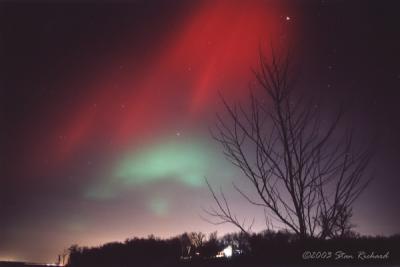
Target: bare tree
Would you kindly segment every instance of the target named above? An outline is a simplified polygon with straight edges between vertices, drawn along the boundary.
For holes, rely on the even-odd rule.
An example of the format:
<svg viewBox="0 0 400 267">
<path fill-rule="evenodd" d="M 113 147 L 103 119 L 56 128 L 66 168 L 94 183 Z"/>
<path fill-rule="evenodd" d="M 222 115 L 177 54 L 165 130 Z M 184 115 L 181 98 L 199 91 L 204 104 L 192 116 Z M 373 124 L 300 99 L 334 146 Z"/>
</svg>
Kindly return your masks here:
<svg viewBox="0 0 400 267">
<path fill-rule="evenodd" d="M 217 124 L 213 136 L 223 147 L 224 153 L 231 163 L 240 169 L 256 193 L 251 195 L 234 184 L 234 188 L 250 203 L 262 207 L 267 213 L 267 223 L 271 223 L 270 217 L 278 221 L 301 238 L 312 237 L 324 238 L 341 236 L 351 228 L 350 220 L 352 213 L 352 205 L 369 183 L 372 178 L 365 178 L 365 171 L 371 159 L 371 145 L 364 149 L 356 148 L 352 130 L 341 131 L 339 124 L 343 117 L 343 108 L 330 120 L 323 119 L 320 109 L 312 99 L 308 99 L 305 94 L 301 95 L 294 91 L 294 85 L 289 57 L 279 58 L 273 53 L 270 61 L 260 53 L 260 69 L 254 72 L 258 84 L 267 100 L 265 101 L 251 89 L 249 107 L 245 108 L 241 105 L 230 105 L 221 97 L 228 115 L 228 121 L 217 114 Z M 218 196 L 207 180 L 206 181 L 217 206 L 205 211 L 213 224 L 231 223 L 247 234 L 250 229 L 234 215 L 222 190 Z"/>
<path fill-rule="evenodd" d="M 203 246 L 204 241 L 205 243 L 206 238 L 205 234 L 201 232 L 191 232 L 189 235 L 191 242 L 192 245 L 197 249 Z"/>
</svg>

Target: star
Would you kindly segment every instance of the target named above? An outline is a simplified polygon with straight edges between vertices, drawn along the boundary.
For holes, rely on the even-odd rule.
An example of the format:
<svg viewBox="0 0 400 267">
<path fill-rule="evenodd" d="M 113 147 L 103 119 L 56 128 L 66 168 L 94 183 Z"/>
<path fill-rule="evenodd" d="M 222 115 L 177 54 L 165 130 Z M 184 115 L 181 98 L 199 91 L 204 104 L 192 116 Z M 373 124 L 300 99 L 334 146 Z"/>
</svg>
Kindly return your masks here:
<svg viewBox="0 0 400 267">
<path fill-rule="evenodd" d="M 290 21 L 291 19 L 291 17 L 289 16 L 287 16 L 285 17 L 286 21 Z"/>
</svg>

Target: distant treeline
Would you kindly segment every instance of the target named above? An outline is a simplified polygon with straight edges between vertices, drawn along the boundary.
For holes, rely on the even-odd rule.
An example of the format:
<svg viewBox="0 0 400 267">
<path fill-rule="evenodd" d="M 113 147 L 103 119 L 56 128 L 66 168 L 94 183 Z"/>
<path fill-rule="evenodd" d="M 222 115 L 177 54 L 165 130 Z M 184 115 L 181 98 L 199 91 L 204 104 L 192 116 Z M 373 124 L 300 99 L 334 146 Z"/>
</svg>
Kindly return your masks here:
<svg viewBox="0 0 400 267">
<path fill-rule="evenodd" d="M 89 267 L 100 266 L 108 267 L 137 266 L 151 266 L 202 265 L 236 264 L 240 265 L 274 263 L 297 264 L 311 264 L 315 263 L 340 264 L 400 264 L 400 234 L 389 237 L 371 237 L 355 235 L 339 239 L 322 240 L 314 239 L 298 240 L 296 236 L 288 232 L 279 232 L 265 231 L 265 232 L 249 235 L 238 233 L 228 234 L 218 238 L 216 232 L 208 236 L 199 232 L 185 233 L 181 235 L 167 239 L 157 238 L 151 235 L 147 238 L 138 238 L 128 239 L 124 242 L 108 243 L 98 247 L 80 247 L 75 245 L 70 247 L 69 252 L 68 267 Z M 223 251 L 228 247 L 233 256 L 227 258 Z"/>
</svg>

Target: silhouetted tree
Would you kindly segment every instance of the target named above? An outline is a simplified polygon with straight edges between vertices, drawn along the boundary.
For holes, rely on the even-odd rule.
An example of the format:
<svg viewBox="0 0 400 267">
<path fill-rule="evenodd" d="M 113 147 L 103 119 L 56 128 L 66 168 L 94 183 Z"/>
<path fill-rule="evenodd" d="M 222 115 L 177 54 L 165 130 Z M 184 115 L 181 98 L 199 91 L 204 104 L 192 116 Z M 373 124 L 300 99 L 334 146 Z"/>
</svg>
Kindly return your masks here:
<svg viewBox="0 0 400 267">
<path fill-rule="evenodd" d="M 181 249 L 181 257 L 185 258 L 191 256 L 192 245 L 191 240 L 189 234 L 186 232 L 179 236 L 179 238 Z"/>
<path fill-rule="evenodd" d="M 193 232 L 189 234 L 192 245 L 194 245 L 195 248 L 200 248 L 203 244 L 205 240 L 206 237 L 204 233 L 200 232 Z"/>
<path fill-rule="evenodd" d="M 349 129 L 343 134 L 338 131 L 338 126 L 343 116 L 343 108 L 329 121 L 322 118 L 319 106 L 305 96 L 297 94 L 294 89 L 293 75 L 289 57 L 279 58 L 274 52 L 270 61 L 260 53 L 260 69 L 254 72 L 257 82 L 265 97 L 256 96 L 251 90 L 249 110 L 240 105 L 230 105 L 222 98 L 229 120 L 217 116 L 218 121 L 213 136 L 223 147 L 225 156 L 240 169 L 255 191 L 256 195 L 250 195 L 234 184 L 234 188 L 250 203 L 264 208 L 270 217 L 282 223 L 301 238 L 312 237 L 322 238 L 342 236 L 351 229 L 350 221 L 353 204 L 371 180 L 364 175 L 371 158 L 371 145 L 364 149 L 355 149 L 353 131 Z M 206 180 L 206 182 L 217 206 L 206 211 L 214 224 L 231 223 L 236 226 L 243 232 L 248 234 L 252 224 L 248 227 L 234 215 L 223 192 L 218 195 Z"/>
<path fill-rule="evenodd" d="M 304 263 L 301 256 L 305 249 L 312 251 L 332 251 L 343 250 L 355 254 L 359 251 L 374 251 L 381 254 L 390 251 L 390 259 L 384 263 L 400 263 L 400 240 L 399 235 L 388 237 L 376 237 L 346 236 L 340 239 L 333 238 L 328 240 L 314 239 L 299 240 L 294 233 L 286 231 L 276 231 L 267 230 L 262 232 L 249 235 L 242 232 L 227 234 L 218 239 L 216 233 L 211 233 L 207 240 L 202 239 L 202 245 L 197 248 L 198 256 L 193 252 L 191 257 L 181 257 L 181 245 L 192 246 L 188 233 L 167 239 L 162 239 L 151 236 L 147 238 L 136 238 L 128 239 L 124 242 L 114 242 L 90 248 L 86 247 L 71 246 L 69 250 L 70 253 L 67 266 L 72 267 L 115 267 L 138 266 L 191 266 L 199 266 L 200 261 L 202 266 L 216 266 L 227 261 L 214 256 L 228 245 L 233 247 L 233 258 L 231 263 L 245 263 L 237 266 L 263 266 L 268 263 Z M 333 259 L 330 263 L 337 263 Z M 327 263 L 325 258 L 323 263 Z"/>
<path fill-rule="evenodd" d="M 200 255 L 204 258 L 211 258 L 215 256 L 223 248 L 220 243 L 217 236 L 217 232 L 214 232 L 210 233 L 208 238 L 206 242 L 205 241 L 200 249 Z"/>
</svg>

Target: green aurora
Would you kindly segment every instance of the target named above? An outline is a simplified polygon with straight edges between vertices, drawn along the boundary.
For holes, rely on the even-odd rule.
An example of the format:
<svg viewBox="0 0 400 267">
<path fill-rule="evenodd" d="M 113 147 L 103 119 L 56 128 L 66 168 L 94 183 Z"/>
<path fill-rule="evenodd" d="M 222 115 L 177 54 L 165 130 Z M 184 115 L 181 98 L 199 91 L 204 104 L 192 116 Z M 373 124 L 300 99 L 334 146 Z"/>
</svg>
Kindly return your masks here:
<svg viewBox="0 0 400 267">
<path fill-rule="evenodd" d="M 202 189 L 205 185 L 204 177 L 212 177 L 214 181 L 222 182 L 232 174 L 232 168 L 222 156 L 218 150 L 207 139 L 198 137 L 187 140 L 181 137 L 172 139 L 160 140 L 154 143 L 145 145 L 128 152 L 123 156 L 121 160 L 115 163 L 108 178 L 97 184 L 90 186 L 85 193 L 86 197 L 92 199 L 108 199 L 116 197 L 123 191 L 133 187 L 149 186 L 168 181 L 174 181 L 184 186 L 196 189 Z M 152 207 L 159 206 L 152 203 Z M 221 173 L 221 167 L 225 170 Z"/>
<path fill-rule="evenodd" d="M 117 167 L 114 173 L 115 177 L 121 178 L 124 183 L 132 185 L 138 185 L 152 183 L 167 179 L 173 179 L 191 187 L 199 187 L 203 185 L 204 177 L 210 168 L 212 155 L 212 151 L 209 151 L 209 145 L 198 142 L 192 142 L 188 143 L 184 142 L 168 141 L 163 143 L 153 145 L 132 153 L 129 153 Z"/>
</svg>

